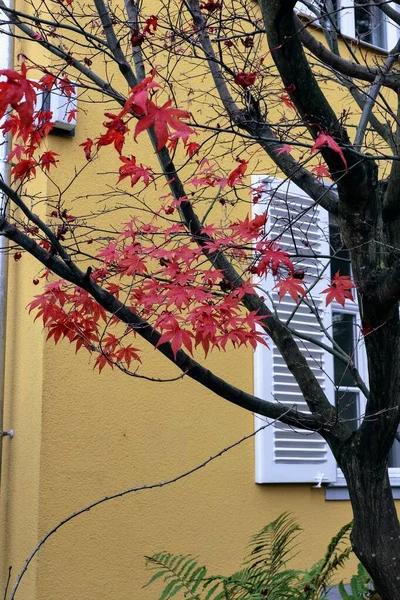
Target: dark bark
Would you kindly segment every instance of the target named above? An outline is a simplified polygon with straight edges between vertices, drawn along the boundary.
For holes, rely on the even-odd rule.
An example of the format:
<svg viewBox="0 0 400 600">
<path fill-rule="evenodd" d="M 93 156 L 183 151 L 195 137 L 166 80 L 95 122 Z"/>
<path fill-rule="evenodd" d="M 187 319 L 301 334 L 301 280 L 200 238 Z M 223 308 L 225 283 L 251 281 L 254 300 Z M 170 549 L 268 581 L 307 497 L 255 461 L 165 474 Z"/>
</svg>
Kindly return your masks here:
<svg viewBox="0 0 400 600">
<path fill-rule="evenodd" d="M 372 452 L 366 453 L 364 460 L 359 458 L 356 442 L 352 442 L 344 453 L 341 464 L 348 485 L 354 517 L 352 534 L 351 539 L 354 551 L 371 576 L 383 600 L 398 600 L 400 593 L 400 526 L 393 497 L 387 470 L 387 463 L 384 459 L 378 462 Z"/>
<path fill-rule="evenodd" d="M 352 265 L 354 277 L 358 284 L 358 298 L 367 354 L 370 392 L 362 424 L 350 440 L 343 442 L 337 456 L 347 482 L 354 514 L 353 549 L 372 577 L 383 600 L 398 600 L 400 593 L 400 528 L 389 480 L 387 467 L 389 451 L 394 441 L 400 420 L 400 333 L 398 301 L 400 294 L 388 292 L 390 276 L 394 274 L 393 264 L 399 251 L 399 222 L 386 225 L 383 219 L 383 191 L 371 166 L 368 173 L 369 196 L 352 198 L 344 195 L 340 198 L 339 209 L 342 233 L 346 244 L 351 250 Z"/>
</svg>

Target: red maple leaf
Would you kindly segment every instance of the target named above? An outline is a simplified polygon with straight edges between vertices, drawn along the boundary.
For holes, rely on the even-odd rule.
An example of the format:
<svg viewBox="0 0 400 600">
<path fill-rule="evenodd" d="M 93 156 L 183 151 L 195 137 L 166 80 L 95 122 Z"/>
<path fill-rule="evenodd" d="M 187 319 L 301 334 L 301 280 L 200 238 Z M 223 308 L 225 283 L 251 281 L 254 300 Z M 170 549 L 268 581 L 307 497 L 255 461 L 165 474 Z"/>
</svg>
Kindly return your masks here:
<svg viewBox="0 0 400 600">
<path fill-rule="evenodd" d="M 21 160 L 22 156 L 22 154 L 26 154 L 29 155 L 29 147 L 17 144 L 13 149 L 8 155 L 7 159 L 10 163 L 15 157 L 19 162 Z"/>
<path fill-rule="evenodd" d="M 295 109 L 293 102 L 288 94 L 282 94 L 281 97 L 281 99 L 284 105 L 293 110 Z"/>
<path fill-rule="evenodd" d="M 269 268 L 273 275 L 277 275 L 279 268 L 281 264 L 287 267 L 293 275 L 294 269 L 292 262 L 289 257 L 288 253 L 282 251 L 280 247 L 273 242 L 270 242 L 266 245 L 265 245 L 259 250 L 262 255 L 260 260 L 255 268 L 255 272 L 259 275 L 267 274 L 266 273 Z"/>
<path fill-rule="evenodd" d="M 121 253 L 118 249 L 118 245 L 114 242 L 110 242 L 108 246 L 102 249 L 96 254 L 96 258 L 102 259 L 107 266 L 116 263 L 121 255 Z"/>
<path fill-rule="evenodd" d="M 0 70 L 0 74 L 6 77 L 8 81 L 0 81 L 0 119 L 3 117 L 9 105 L 16 111 L 24 128 L 28 128 L 32 124 L 36 98 L 36 94 L 35 89 L 41 89 L 41 84 L 27 79 L 26 75 L 28 70 L 24 62 L 21 65 L 21 73 L 8 69 Z"/>
<path fill-rule="evenodd" d="M 322 179 L 324 177 L 331 178 L 330 172 L 329 171 L 325 164 L 319 164 L 319 165 L 312 167 L 311 170 L 314 174 L 315 173 L 318 179 Z"/>
<path fill-rule="evenodd" d="M 148 76 L 131 90 L 131 92 L 124 105 L 123 109 L 119 115 L 121 117 L 129 113 L 132 109 L 139 114 L 147 114 L 148 96 L 148 90 L 162 87 L 157 83 L 154 80 L 157 71 L 154 68 L 149 76 Z"/>
<path fill-rule="evenodd" d="M 347 162 L 342 151 L 340 147 L 331 136 L 325 133 L 320 132 L 317 137 L 311 149 L 311 152 L 315 152 L 324 147 L 328 147 L 339 155 L 344 164 L 346 173 L 348 169 Z"/>
<path fill-rule="evenodd" d="M 20 180 L 21 181 L 25 179 L 25 178 L 29 180 L 31 177 L 36 175 L 36 168 L 37 164 L 35 160 L 31 158 L 27 158 L 20 161 L 11 169 L 11 173 L 14 177 L 14 181 Z"/>
<path fill-rule="evenodd" d="M 249 72 L 247 73 L 242 71 L 242 72 L 237 73 L 234 78 L 234 82 L 241 87 L 245 89 L 253 85 L 255 82 L 257 78 L 257 73 L 255 72 Z"/>
<path fill-rule="evenodd" d="M 238 236 L 244 240 L 246 240 L 258 237 L 260 235 L 260 231 L 265 225 L 267 221 L 267 213 L 266 211 L 260 215 L 256 215 L 251 221 L 247 215 L 244 221 L 239 221 L 235 223 L 231 226 L 234 233 L 237 233 Z"/>
<path fill-rule="evenodd" d="M 234 185 L 242 180 L 246 172 L 248 164 L 248 162 L 242 159 L 239 159 L 238 162 L 240 163 L 238 167 L 231 172 L 228 178 L 228 183 L 230 187 L 234 187 Z"/>
<path fill-rule="evenodd" d="M 128 246 L 125 250 L 123 257 L 119 262 L 119 265 L 121 269 L 121 276 L 134 276 L 137 274 L 142 275 L 147 272 L 147 268 L 143 259 L 140 253 L 140 246 L 136 244 L 137 245 L 132 246 Z"/>
<path fill-rule="evenodd" d="M 149 33 L 150 35 L 157 30 L 158 17 L 154 15 L 151 15 L 150 17 L 146 19 L 146 24 L 143 30 L 144 35 L 145 34 Z"/>
<path fill-rule="evenodd" d="M 94 141 L 89 138 L 86 138 L 88 139 L 84 142 L 80 144 L 84 149 L 85 156 L 88 161 L 91 160 L 91 152 L 93 145 Z"/>
<path fill-rule="evenodd" d="M 102 373 L 101 372 L 106 365 L 111 367 L 112 369 L 114 366 L 113 362 L 115 362 L 115 355 L 106 351 L 102 351 L 102 353 L 98 356 L 96 360 L 93 368 L 99 367 L 99 373 Z"/>
<path fill-rule="evenodd" d="M 69 78 L 65 76 L 65 77 L 59 79 L 58 81 L 58 85 L 62 93 L 63 94 L 67 96 L 69 98 L 73 97 L 75 93 L 75 87 L 69 79 Z"/>
<path fill-rule="evenodd" d="M 327 288 L 321 292 L 323 293 L 327 293 L 326 302 L 326 307 L 334 300 L 343 306 L 344 306 L 346 299 L 350 300 L 354 302 L 353 296 L 350 290 L 356 287 L 351 280 L 350 277 L 345 275 L 341 276 L 339 271 L 337 271 L 333 278 L 331 285 Z"/>
<path fill-rule="evenodd" d="M 102 135 L 97 141 L 97 148 L 109 145 L 113 143 L 115 148 L 120 155 L 125 141 L 125 136 L 129 129 L 121 118 L 121 114 L 115 115 L 111 113 L 105 113 L 106 117 L 110 118 L 110 121 L 103 123 L 107 130 L 106 134 Z"/>
<path fill-rule="evenodd" d="M 69 110 L 67 114 L 68 114 L 67 121 L 69 123 L 76 119 L 77 113 L 77 109 L 72 109 L 70 110 Z"/>
<path fill-rule="evenodd" d="M 297 303 L 299 296 L 307 296 L 302 281 L 296 278 L 291 275 L 285 279 L 280 279 L 274 289 L 278 288 L 279 296 L 279 300 L 282 300 L 286 293 L 289 293 L 293 300 Z"/>
<path fill-rule="evenodd" d="M 163 332 L 156 346 L 158 347 L 164 343 L 169 342 L 171 343 L 171 347 L 175 358 L 179 349 L 184 345 L 192 355 L 192 341 L 194 337 L 193 333 L 190 332 L 181 328 L 177 319 L 171 315 L 168 316 L 159 326 Z"/>
<path fill-rule="evenodd" d="M 134 27 L 131 31 L 131 43 L 132 47 L 137 47 L 141 46 L 146 39 L 146 37 L 144 33 L 139 31 L 135 28 Z"/>
<path fill-rule="evenodd" d="M 123 362 L 127 365 L 128 369 L 132 360 L 136 361 L 141 362 L 140 356 L 138 355 L 139 349 L 135 348 L 130 345 L 120 348 L 116 353 L 116 358 L 117 362 Z"/>
<path fill-rule="evenodd" d="M 186 144 L 186 149 L 187 155 L 191 158 L 198 153 L 200 146 L 201 145 L 196 142 L 191 142 Z"/>
<path fill-rule="evenodd" d="M 186 124 L 181 121 L 182 118 L 190 118 L 190 113 L 186 111 L 176 108 L 171 108 L 172 100 L 168 100 L 162 107 L 158 107 L 151 101 L 147 101 L 147 113 L 139 119 L 136 125 L 134 135 L 134 140 L 142 132 L 153 126 L 157 139 L 157 146 L 156 151 L 159 152 L 167 143 L 169 136 L 169 129 L 175 130 L 175 137 L 181 138 L 185 142 L 189 136 L 193 134 L 194 130 Z"/>
<path fill-rule="evenodd" d="M 42 87 L 42 89 L 49 92 L 51 89 L 55 84 L 57 80 L 57 77 L 49 73 L 45 74 L 40 80 L 40 83 Z"/>
<path fill-rule="evenodd" d="M 40 160 L 40 164 L 43 169 L 48 171 L 49 173 L 51 165 L 52 166 L 56 166 L 56 156 L 60 156 L 57 152 L 51 150 L 49 151 L 44 152 Z"/>
<path fill-rule="evenodd" d="M 279 156 L 283 154 L 290 154 L 292 151 L 292 147 L 290 146 L 291 145 L 285 144 L 282 146 L 275 150 L 278 157 Z"/>
<path fill-rule="evenodd" d="M 129 158 L 121 155 L 120 160 L 124 163 L 119 169 L 119 178 L 117 184 L 122 180 L 127 177 L 131 177 L 131 187 L 133 187 L 141 178 L 146 186 L 150 184 L 150 180 L 154 180 L 154 177 L 149 167 L 145 167 L 141 164 L 136 164 L 136 157 L 132 156 Z"/>
<path fill-rule="evenodd" d="M 218 0 L 209 0 L 205 3 L 201 3 L 199 7 L 211 13 L 217 10 L 220 10 L 222 6 L 222 2 Z"/>
</svg>

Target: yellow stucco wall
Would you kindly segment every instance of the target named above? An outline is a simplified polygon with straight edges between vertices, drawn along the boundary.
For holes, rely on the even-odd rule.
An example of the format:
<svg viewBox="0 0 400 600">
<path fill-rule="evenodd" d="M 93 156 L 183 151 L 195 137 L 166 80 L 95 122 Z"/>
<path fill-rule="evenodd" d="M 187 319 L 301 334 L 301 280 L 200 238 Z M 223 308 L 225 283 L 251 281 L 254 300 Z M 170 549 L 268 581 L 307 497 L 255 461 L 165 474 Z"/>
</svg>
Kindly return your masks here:
<svg viewBox="0 0 400 600">
<path fill-rule="evenodd" d="M 223 401 L 195 383 L 184 379 L 173 383 L 153 383 L 128 377 L 117 371 L 98 374 L 84 351 L 77 354 L 66 344 L 45 343 L 40 322 L 34 323 L 25 308 L 37 290 L 30 282 L 38 269 L 26 256 L 17 263 L 10 261 L 8 313 L 5 429 L 14 428 L 15 438 L 3 440 L 2 501 L 2 572 L 4 580 L 9 564 L 13 566 L 12 582 L 39 538 L 66 516 L 98 499 L 130 487 L 165 481 L 191 468 L 253 430 L 253 415 Z M 165 549 L 179 553 L 193 553 L 209 565 L 212 573 L 226 573 L 240 566 L 249 536 L 285 510 L 293 514 L 305 530 L 295 564 L 305 568 L 322 555 L 332 535 L 350 518 L 349 502 L 325 502 L 324 490 L 305 485 L 255 485 L 253 440 L 249 440 L 199 471 L 174 484 L 125 496 L 105 503 L 65 525 L 48 542 L 33 561 L 16 597 L 22 600 L 122 600 L 154 600 L 157 588 L 141 588 L 150 576 L 144 569 L 144 555 Z M 62 154 L 56 174 L 61 185 L 65 184 L 71 175 L 78 144 L 101 131 L 103 106 L 94 106 L 89 118 L 80 113 L 76 139 L 51 138 L 51 147 Z M 209 362 L 212 369 L 231 383 L 252 391 L 252 352 L 243 350 L 214 355 Z M 102 170 L 96 162 L 69 191 L 70 198 L 102 189 L 102 180 L 95 174 Z M 146 371 L 164 378 L 178 373 L 152 349 L 145 350 Z M 105 165 L 109 149 L 103 150 L 102 159 Z M 148 154 L 148 146 L 142 144 L 139 151 Z"/>
</svg>

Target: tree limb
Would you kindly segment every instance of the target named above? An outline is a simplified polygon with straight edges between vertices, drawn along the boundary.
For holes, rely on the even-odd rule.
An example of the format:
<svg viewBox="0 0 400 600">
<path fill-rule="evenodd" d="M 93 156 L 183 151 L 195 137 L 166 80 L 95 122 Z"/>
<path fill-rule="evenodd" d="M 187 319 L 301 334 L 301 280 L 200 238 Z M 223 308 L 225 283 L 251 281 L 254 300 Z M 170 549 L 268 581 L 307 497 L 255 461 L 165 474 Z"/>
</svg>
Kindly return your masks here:
<svg viewBox="0 0 400 600">
<path fill-rule="evenodd" d="M 367 125 L 370 119 L 371 114 L 382 85 L 384 75 L 391 71 L 393 66 L 398 60 L 400 49 L 400 39 L 395 46 L 390 52 L 385 61 L 382 67 L 382 74 L 377 76 L 374 81 L 373 84 L 368 91 L 366 100 L 357 130 L 354 143 L 355 147 L 361 149 Z"/>
<path fill-rule="evenodd" d="M 46 251 L 31 238 L 19 230 L 4 218 L 0 218 L 0 231 L 8 239 L 27 251 L 42 264 L 60 277 L 85 290 L 108 312 L 113 315 L 148 342 L 189 377 L 202 385 L 220 397 L 236 405 L 258 414 L 274 419 L 278 419 L 291 426 L 304 428 L 313 431 L 329 431 L 332 424 L 330 419 L 324 419 L 324 415 L 320 414 L 311 415 L 298 411 L 296 406 L 289 410 L 277 403 L 261 399 L 230 384 L 199 364 L 182 350 L 178 351 L 175 356 L 169 342 L 158 345 L 162 335 L 135 312 L 126 306 L 110 293 L 97 284 L 75 265 L 73 272 L 61 261 L 55 256 Z"/>
<path fill-rule="evenodd" d="M 294 19 L 297 32 L 302 43 L 309 51 L 326 65 L 343 75 L 372 83 L 376 77 L 382 74 L 381 68 L 372 66 L 364 66 L 345 59 L 333 53 L 314 37 L 308 30 L 296 15 Z M 398 90 L 400 86 L 399 77 L 397 74 L 385 74 L 381 84 L 394 90 Z"/>
</svg>

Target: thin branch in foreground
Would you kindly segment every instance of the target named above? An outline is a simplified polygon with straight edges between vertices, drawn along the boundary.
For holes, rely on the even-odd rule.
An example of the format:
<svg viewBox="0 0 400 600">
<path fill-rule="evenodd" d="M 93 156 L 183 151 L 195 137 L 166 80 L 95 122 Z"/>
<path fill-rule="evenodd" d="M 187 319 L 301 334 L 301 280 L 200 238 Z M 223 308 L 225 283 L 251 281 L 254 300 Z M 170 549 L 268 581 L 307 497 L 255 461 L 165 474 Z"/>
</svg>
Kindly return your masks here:
<svg viewBox="0 0 400 600">
<path fill-rule="evenodd" d="M 260 427 L 253 432 L 245 436 L 226 447 L 194 467 L 172 478 L 159 482 L 133 487 L 99 499 L 71 514 L 62 520 L 44 535 L 32 551 L 18 575 L 10 596 L 9 600 L 14 600 L 18 589 L 24 576 L 27 571 L 29 566 L 33 559 L 51 536 L 55 534 L 59 529 L 75 518 L 107 501 L 122 497 L 131 493 L 163 487 L 177 482 L 196 472 L 224 454 L 248 440 L 252 438 L 258 433 L 275 423 L 275 421 L 271 421 Z"/>
</svg>

